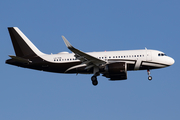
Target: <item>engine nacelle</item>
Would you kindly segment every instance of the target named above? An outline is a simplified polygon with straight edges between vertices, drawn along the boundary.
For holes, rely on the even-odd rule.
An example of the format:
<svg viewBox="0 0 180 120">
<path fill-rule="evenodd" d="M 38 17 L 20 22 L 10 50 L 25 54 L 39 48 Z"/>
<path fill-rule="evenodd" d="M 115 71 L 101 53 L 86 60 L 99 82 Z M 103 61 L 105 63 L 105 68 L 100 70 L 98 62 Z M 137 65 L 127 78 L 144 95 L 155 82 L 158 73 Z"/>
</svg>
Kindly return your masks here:
<svg viewBox="0 0 180 120">
<path fill-rule="evenodd" d="M 115 63 L 111 63 L 106 65 L 105 68 L 106 73 L 103 75 L 106 77 L 111 79 L 109 80 L 123 80 L 127 79 L 127 64 L 124 62 L 117 62 Z"/>
</svg>

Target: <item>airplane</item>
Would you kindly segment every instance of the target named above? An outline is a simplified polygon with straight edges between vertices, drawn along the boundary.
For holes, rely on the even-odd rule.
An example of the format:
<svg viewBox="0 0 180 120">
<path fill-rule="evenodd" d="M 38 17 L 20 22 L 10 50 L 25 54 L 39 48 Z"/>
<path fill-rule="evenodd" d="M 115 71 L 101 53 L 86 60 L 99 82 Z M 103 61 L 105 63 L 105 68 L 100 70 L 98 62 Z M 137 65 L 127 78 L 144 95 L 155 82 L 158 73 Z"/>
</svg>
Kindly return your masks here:
<svg viewBox="0 0 180 120">
<path fill-rule="evenodd" d="M 57 54 L 46 54 L 41 52 L 17 27 L 8 27 L 8 29 L 11 39 L 15 52 L 16 56 L 14 55 L 9 55 L 10 59 L 6 60 L 7 64 L 13 65 L 25 68 L 33 69 L 42 71 L 59 73 L 76 74 L 94 74 L 91 78 L 92 83 L 95 87 L 98 83 L 97 77 L 101 74 L 105 77 L 112 81 L 121 80 L 127 80 L 127 71 L 142 70 L 147 70 L 149 80 L 152 80 L 152 77 L 150 75 L 150 70 L 155 69 L 162 68 L 170 66 L 174 64 L 174 59 L 168 56 L 164 53 L 160 51 L 156 50 L 148 49 L 147 48 L 139 50 L 131 50 L 115 51 L 93 52 L 84 52 L 72 46 L 68 40 L 63 36 L 62 37 L 67 48 L 73 52 L 71 53 L 65 52 L 61 52 Z"/>
</svg>

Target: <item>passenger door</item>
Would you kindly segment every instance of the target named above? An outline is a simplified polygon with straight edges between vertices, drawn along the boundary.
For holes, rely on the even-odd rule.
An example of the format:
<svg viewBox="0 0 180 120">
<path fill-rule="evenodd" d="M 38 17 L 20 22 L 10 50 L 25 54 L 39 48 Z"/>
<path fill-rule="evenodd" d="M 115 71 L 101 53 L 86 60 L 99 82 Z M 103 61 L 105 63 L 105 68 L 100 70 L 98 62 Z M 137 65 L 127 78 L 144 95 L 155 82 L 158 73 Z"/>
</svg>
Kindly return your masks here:
<svg viewBox="0 0 180 120">
<path fill-rule="evenodd" d="M 150 50 L 146 50 L 146 60 L 148 61 L 152 61 L 152 57 L 151 52 Z"/>
</svg>

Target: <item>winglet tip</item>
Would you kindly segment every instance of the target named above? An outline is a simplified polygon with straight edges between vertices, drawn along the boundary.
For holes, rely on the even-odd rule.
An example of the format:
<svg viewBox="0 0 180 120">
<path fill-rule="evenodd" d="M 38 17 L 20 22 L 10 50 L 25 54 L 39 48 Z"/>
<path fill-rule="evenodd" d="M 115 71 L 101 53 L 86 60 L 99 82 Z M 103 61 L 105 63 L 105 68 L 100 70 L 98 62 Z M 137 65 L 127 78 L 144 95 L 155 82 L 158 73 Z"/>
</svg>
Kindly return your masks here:
<svg viewBox="0 0 180 120">
<path fill-rule="evenodd" d="M 66 38 L 62 35 L 62 37 L 67 47 L 72 47 L 72 46 Z"/>
</svg>

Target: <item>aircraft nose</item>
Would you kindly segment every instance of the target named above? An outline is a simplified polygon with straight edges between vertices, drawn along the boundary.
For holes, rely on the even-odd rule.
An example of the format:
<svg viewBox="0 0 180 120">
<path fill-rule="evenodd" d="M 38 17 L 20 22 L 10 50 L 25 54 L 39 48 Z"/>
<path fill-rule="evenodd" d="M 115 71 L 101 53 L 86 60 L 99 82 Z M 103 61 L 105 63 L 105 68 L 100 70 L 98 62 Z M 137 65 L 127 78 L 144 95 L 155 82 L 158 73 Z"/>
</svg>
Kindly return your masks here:
<svg viewBox="0 0 180 120">
<path fill-rule="evenodd" d="M 173 58 L 169 57 L 169 60 L 168 58 L 167 62 L 169 65 L 173 65 L 175 62 L 175 60 Z"/>
</svg>

